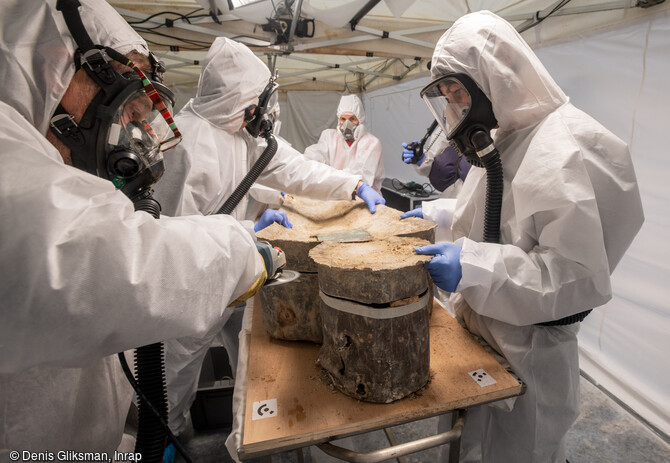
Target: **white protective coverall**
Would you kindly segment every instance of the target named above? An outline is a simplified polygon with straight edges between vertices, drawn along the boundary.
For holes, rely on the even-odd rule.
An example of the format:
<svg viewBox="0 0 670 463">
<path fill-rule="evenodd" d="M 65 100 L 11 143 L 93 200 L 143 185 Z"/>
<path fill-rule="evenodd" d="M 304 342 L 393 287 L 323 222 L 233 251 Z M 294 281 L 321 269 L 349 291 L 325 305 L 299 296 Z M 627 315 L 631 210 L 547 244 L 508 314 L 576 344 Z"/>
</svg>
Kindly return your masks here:
<svg viewBox="0 0 670 463">
<path fill-rule="evenodd" d="M 588 115 L 573 106 L 526 43 L 509 23 L 488 11 L 469 14 L 459 19 L 440 39 L 433 55 L 431 72 L 434 79 L 449 73 L 464 73 L 470 76 L 491 101 L 499 127 L 493 139 L 503 162 L 504 188 L 501 218 L 501 244 L 483 243 L 486 174 L 484 169 L 472 167 L 457 200 L 436 200 L 455 204 L 455 210 L 424 207 L 424 215 L 441 223 L 439 214 L 453 215 L 452 234 L 461 249 L 462 278 L 452 298 L 453 306 L 471 332 L 483 338 L 509 361 L 513 370 L 528 386 L 525 394 L 517 398 L 511 411 L 485 406 L 471 411 L 462 442 L 481 442 L 482 462 L 565 462 L 565 435 L 579 413 L 579 373 L 577 343 L 579 324 L 551 327 L 535 325 L 599 307 L 611 298 L 610 276 L 645 220 L 631 158 L 626 144 Z"/>
<path fill-rule="evenodd" d="M 265 269 L 249 233 L 231 217 L 152 218 L 148 213 L 134 211 L 133 204 L 112 183 L 65 164 L 59 152 L 45 139 L 49 120 L 75 72 L 74 55 L 75 44 L 54 1 L 32 0 L 2 0 L 0 22 L 0 126 L 0 254 L 0 428 L 0 461 L 8 461 L 9 450 L 44 452 L 64 450 L 109 452 L 110 458 L 122 439 L 123 427 L 133 395 L 115 353 L 174 337 L 202 333 L 222 315 L 224 308 L 262 278 Z M 94 43 L 102 43 L 124 53 L 134 49 L 147 54 L 146 44 L 107 2 L 100 0 L 80 0 L 82 20 Z"/>
<path fill-rule="evenodd" d="M 346 95 L 341 97 L 337 110 L 338 126 L 340 116 L 344 113 L 354 114 L 360 122 L 354 131 L 354 141 L 349 147 L 342 133 L 337 129 L 327 129 L 322 132 L 317 143 L 306 148 L 303 154 L 308 158 L 327 164 L 337 169 L 354 174 L 361 175 L 366 183 L 373 187 L 377 192 L 381 193 L 381 187 L 385 174 L 382 152 L 382 146 L 380 140 L 369 132 L 364 124 L 365 116 L 360 98 L 355 95 Z"/>
<path fill-rule="evenodd" d="M 208 215 L 218 211 L 266 148 L 266 141 L 261 138 L 254 138 L 242 127 L 244 110 L 249 105 L 258 103 L 258 97 L 267 85 L 271 75 L 267 66 L 244 45 L 221 36 L 214 41 L 204 62 L 196 96 L 188 102 L 174 119 L 184 136 L 183 142 L 165 155 L 166 172 L 155 188 L 155 196 L 167 215 L 201 214 Z M 208 349 L 217 338 L 227 349 L 234 373 L 236 369 L 239 324 L 227 325 L 222 318 L 219 323 L 212 325 L 205 336 L 170 340 L 166 344 L 166 370 L 170 408 L 170 424 L 174 432 L 181 432 L 185 424 L 185 418 L 195 397 L 201 365 Z M 259 184 L 281 191 L 319 199 L 345 200 L 350 199 L 361 177 L 334 169 L 314 161 L 307 160 L 282 139 L 277 139 L 278 150 L 258 180 Z M 230 215 L 241 221 L 245 220 L 248 199 L 246 195 Z M 253 222 L 245 221 L 246 227 L 253 233 Z M 243 306 L 226 312 L 233 317 L 233 312 L 242 310 Z M 241 321 L 241 312 L 234 317 Z"/>
</svg>

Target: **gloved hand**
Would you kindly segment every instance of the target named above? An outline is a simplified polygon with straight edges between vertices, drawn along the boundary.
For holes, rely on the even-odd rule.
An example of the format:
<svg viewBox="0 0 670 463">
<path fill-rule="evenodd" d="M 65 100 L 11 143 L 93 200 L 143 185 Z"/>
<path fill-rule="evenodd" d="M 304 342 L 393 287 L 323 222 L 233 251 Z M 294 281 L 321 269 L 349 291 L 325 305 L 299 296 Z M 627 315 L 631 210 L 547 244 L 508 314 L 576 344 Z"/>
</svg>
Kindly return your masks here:
<svg viewBox="0 0 670 463">
<path fill-rule="evenodd" d="M 376 213 L 376 204 L 385 204 L 385 199 L 375 190 L 368 184 L 363 182 L 360 186 L 357 191 L 357 196 L 361 198 L 368 206 L 371 213 Z"/>
<path fill-rule="evenodd" d="M 283 226 L 287 228 L 292 228 L 292 224 L 288 221 L 287 214 L 283 211 L 279 211 L 272 209 L 267 209 L 262 215 L 254 227 L 254 231 L 257 232 L 276 222 Z"/>
<path fill-rule="evenodd" d="M 449 243 L 443 242 L 420 247 L 415 249 L 416 254 L 431 255 L 435 255 L 430 262 L 424 264 L 424 266 L 429 272 L 435 284 L 440 288 L 448 292 L 454 292 L 456 289 L 462 277 L 462 269 L 460 261 L 460 255 L 462 248 L 456 245 Z"/>
<path fill-rule="evenodd" d="M 406 164 L 410 164 L 412 159 L 413 158 L 415 153 L 413 149 L 408 149 L 408 143 L 405 142 L 401 144 L 404 149 L 403 152 L 403 160 Z M 422 153 L 422 154 L 419 160 L 417 161 L 416 165 L 419 166 L 422 164 L 425 158 L 425 153 Z M 419 142 L 415 140 L 413 143 L 415 143 L 417 146 Z"/>
<path fill-rule="evenodd" d="M 410 217 L 417 217 L 423 219 L 424 217 L 423 218 L 422 207 L 418 207 L 414 209 L 406 212 L 400 215 L 400 219 L 402 219 Z"/>
<path fill-rule="evenodd" d="M 173 443 L 170 443 L 165 449 L 163 457 L 163 463 L 174 463 L 176 455 L 176 449 Z"/>
</svg>

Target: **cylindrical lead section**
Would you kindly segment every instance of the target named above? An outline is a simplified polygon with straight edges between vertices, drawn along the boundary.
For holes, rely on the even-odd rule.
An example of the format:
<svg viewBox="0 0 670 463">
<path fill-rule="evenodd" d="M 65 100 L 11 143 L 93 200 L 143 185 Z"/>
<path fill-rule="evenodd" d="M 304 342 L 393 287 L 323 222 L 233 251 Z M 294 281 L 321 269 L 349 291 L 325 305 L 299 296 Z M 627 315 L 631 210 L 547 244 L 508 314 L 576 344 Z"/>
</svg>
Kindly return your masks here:
<svg viewBox="0 0 670 463">
<path fill-rule="evenodd" d="M 423 387 L 430 378 L 429 363 L 430 356 L 429 339 L 429 323 L 432 298 L 430 291 L 426 291 L 418 300 L 404 305 L 376 308 L 346 300 L 334 298 L 320 292 L 323 333 L 323 343 L 319 353 L 319 363 L 326 370 L 336 389 L 351 397 L 368 402 L 387 403 L 403 398 Z"/>
</svg>

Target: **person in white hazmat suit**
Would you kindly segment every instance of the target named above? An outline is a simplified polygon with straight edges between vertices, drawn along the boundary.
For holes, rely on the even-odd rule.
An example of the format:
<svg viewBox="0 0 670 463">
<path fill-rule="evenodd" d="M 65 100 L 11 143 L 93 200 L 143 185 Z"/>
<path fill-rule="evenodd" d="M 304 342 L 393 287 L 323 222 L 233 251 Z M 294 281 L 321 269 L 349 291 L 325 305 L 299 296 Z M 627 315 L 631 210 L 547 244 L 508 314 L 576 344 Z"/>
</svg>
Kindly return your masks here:
<svg viewBox="0 0 670 463">
<path fill-rule="evenodd" d="M 96 99 L 103 94 L 84 68 L 75 68 L 75 40 L 54 0 L 1 0 L 0 47 L 0 155 L 3 168 L 0 172 L 0 254 L 3 264 L 0 279 L 0 461 L 8 461 L 11 451 L 56 452 L 61 450 L 107 452 L 110 457 L 120 444 L 133 393 L 115 353 L 171 338 L 201 334 L 217 321 L 231 302 L 251 296 L 265 280 L 266 271 L 251 234 L 231 216 L 156 218 L 135 209 L 128 196 L 108 179 L 94 175 L 72 165 L 101 161 L 104 167 L 116 152 L 71 149 L 54 134 L 58 110 L 65 111 L 64 121 L 74 132 L 92 134 L 81 122 L 89 110 L 98 110 Z M 114 117 L 139 116 L 125 126 L 102 115 L 101 124 L 109 130 L 103 141 L 132 152 L 141 159 L 140 172 L 150 172 L 149 163 L 162 160 L 162 144 L 146 111 L 161 119 L 160 108 L 149 100 L 145 80 L 160 77 L 160 71 L 140 36 L 104 0 L 80 0 L 79 14 L 91 43 L 111 47 L 117 56 L 131 56 L 139 70 L 114 62 L 106 76 L 124 84 L 119 92 L 129 94 L 115 110 Z M 99 61 L 88 70 L 107 68 Z M 84 139 L 96 145 L 96 136 Z"/>
<path fill-rule="evenodd" d="M 341 97 L 337 110 L 338 125 L 336 129 L 327 129 L 322 132 L 317 143 L 307 147 L 303 153 L 306 157 L 326 164 L 349 173 L 360 175 L 377 191 L 381 193 L 381 187 L 385 174 L 382 152 L 382 145 L 378 138 L 371 134 L 364 125 L 365 119 L 362 102 L 357 95 L 346 95 Z"/>
<path fill-rule="evenodd" d="M 508 361 L 512 369 L 526 385 L 526 392 L 515 400 L 510 410 L 483 405 L 470 411 L 463 434 L 461 461 L 565 463 L 565 435 L 579 413 L 579 375 L 577 337 L 581 319 L 591 310 L 606 303 L 612 296 L 610 276 L 641 227 L 644 218 L 632 160 L 626 144 L 592 118 L 574 106 L 511 24 L 486 10 L 461 17 L 438 41 L 432 60 L 432 82 L 420 93 L 451 140 L 471 159 L 478 158 L 482 161 L 497 149 L 501 163 L 503 184 L 499 242 L 483 242 L 488 169 L 473 166 L 457 199 L 439 200 L 423 205 L 424 217 L 449 225 L 455 241 L 417 248 L 417 253 L 435 255 L 426 266 L 438 287 L 454 293 L 450 299 L 457 315 L 472 333 L 482 338 Z M 480 143 L 496 122 L 499 126 L 492 144 Z M 458 102 L 464 88 L 471 99 Z"/>
<path fill-rule="evenodd" d="M 156 188 L 156 196 L 167 215 L 199 214 L 208 215 L 218 211 L 264 151 L 267 145 L 263 138 L 253 136 L 245 129 L 250 110 L 272 112 L 274 102 L 263 108 L 261 102 L 267 100 L 264 94 L 271 77 L 269 69 L 247 46 L 226 38 L 216 38 L 204 60 L 196 96 L 190 100 L 174 119 L 186 138 L 180 145 L 165 155 L 166 171 Z M 185 428 L 190 407 L 195 399 L 202 362 L 210 346 L 217 340 L 227 349 L 233 373 L 237 368 L 238 337 L 244 304 L 226 313 L 219 323 L 211 325 L 206 335 L 166 341 L 166 375 L 170 408 L 169 420 L 172 431 L 179 435 Z M 357 195 L 367 203 L 371 213 L 375 212 L 375 204 L 384 204 L 384 199 L 357 175 L 346 173 L 305 158 L 279 138 L 277 152 L 257 180 L 260 184 L 280 191 L 323 200 L 348 200 Z M 275 222 L 291 227 L 285 213 L 270 209 L 266 210 L 255 225 L 245 219 L 248 198 L 246 194 L 230 214 L 254 233 Z"/>
</svg>

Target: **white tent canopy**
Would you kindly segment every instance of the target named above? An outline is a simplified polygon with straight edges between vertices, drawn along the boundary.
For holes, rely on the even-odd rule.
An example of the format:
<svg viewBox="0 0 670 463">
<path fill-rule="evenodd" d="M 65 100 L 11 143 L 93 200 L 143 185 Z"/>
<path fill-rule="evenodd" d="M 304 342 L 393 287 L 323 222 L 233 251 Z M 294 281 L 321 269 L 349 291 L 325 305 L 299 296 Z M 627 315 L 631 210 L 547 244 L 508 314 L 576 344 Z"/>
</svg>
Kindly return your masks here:
<svg viewBox="0 0 670 463">
<path fill-rule="evenodd" d="M 282 134 L 300 150 L 317 140 L 321 130 L 335 125 L 335 110 L 341 93 L 360 93 L 366 110 L 366 126 L 382 141 L 387 177 L 427 182 L 401 161 L 400 142 L 421 138 L 432 119 L 418 92 L 429 80 L 426 64 L 439 37 L 457 18 L 468 12 L 487 8 L 509 20 L 519 30 L 576 106 L 588 112 L 630 145 L 638 178 L 647 221 L 613 276 L 614 299 L 587 317 L 579 334 L 581 369 L 664 436 L 670 435 L 670 312 L 670 246 L 667 240 L 670 223 L 670 189 L 666 186 L 670 177 L 670 162 L 664 137 L 670 124 L 670 94 L 666 85 L 670 71 L 670 2 L 617 1 L 493 0 L 405 0 L 359 1 L 296 0 L 287 3 L 305 20 L 314 19 L 313 37 L 301 36 L 299 22 L 291 35 L 291 14 L 282 14 L 283 1 L 182 0 L 141 2 L 118 0 L 110 1 L 130 22 L 144 21 L 136 26 L 168 65 L 167 83 L 188 97 L 197 83 L 201 62 L 213 38 L 222 34 L 248 44 L 272 68 L 278 70 L 282 102 Z M 279 33 L 262 30 L 270 24 L 279 24 Z M 208 14 L 212 3 L 219 9 L 216 19 Z M 367 12 L 351 25 L 365 7 L 371 7 Z M 282 34 L 287 41 L 277 43 Z M 306 21 L 308 35 L 312 24 Z M 168 18 L 173 27 L 164 26 Z"/>
<path fill-rule="evenodd" d="M 278 70 L 282 90 L 329 90 L 358 93 L 427 73 L 425 66 L 439 37 L 457 18 L 471 11 L 489 9 L 513 23 L 531 45 L 568 38 L 577 34 L 653 14 L 669 5 L 642 7 L 663 0 L 485 0 L 252 0 L 158 0 L 139 2 L 132 0 L 110 0 L 111 4 L 148 40 L 154 51 L 158 51 L 168 66 L 167 81 L 181 85 L 197 85 L 200 63 L 204 57 L 211 41 L 218 36 L 232 37 L 248 45 L 274 69 Z M 292 21 L 294 14 L 299 20 Z"/>
</svg>

